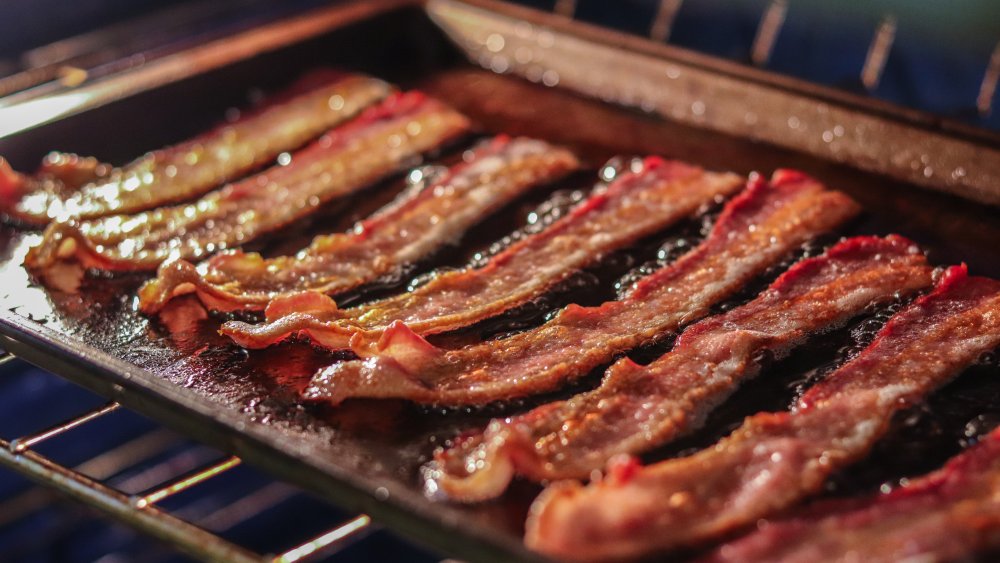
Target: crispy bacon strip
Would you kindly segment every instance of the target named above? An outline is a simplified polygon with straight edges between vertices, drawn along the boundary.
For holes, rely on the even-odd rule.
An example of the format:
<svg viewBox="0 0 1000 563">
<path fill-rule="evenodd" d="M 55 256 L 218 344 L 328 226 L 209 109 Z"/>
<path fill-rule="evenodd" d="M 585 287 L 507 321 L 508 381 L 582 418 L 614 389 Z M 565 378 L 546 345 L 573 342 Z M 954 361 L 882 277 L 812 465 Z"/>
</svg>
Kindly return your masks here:
<svg viewBox="0 0 1000 563">
<path fill-rule="evenodd" d="M 919 401 L 958 374 L 982 354 L 1000 346 L 1000 281 L 967 276 L 965 266 L 949 268 L 932 292 L 893 317 L 867 349 L 804 394 L 790 412 L 758 413 L 713 447 L 684 458 L 674 459 L 643 467 L 634 459 L 620 457 L 609 464 L 610 477 L 585 487 L 574 481 L 560 481 L 545 490 L 532 507 L 527 525 L 526 544 L 556 558 L 575 559 L 625 558 L 704 541 L 753 523 L 790 506 L 820 489 L 830 474 L 865 456 L 887 429 L 893 414 Z"/>
<path fill-rule="evenodd" d="M 453 448 L 438 451 L 426 472 L 428 493 L 467 502 L 500 496 L 515 472 L 536 481 L 572 478 L 584 479 L 617 454 L 636 454 L 667 442 L 700 425 L 706 415 L 733 392 L 743 380 L 756 374 L 760 366 L 753 358 L 765 351 L 781 357 L 812 334 L 841 325 L 873 303 L 886 302 L 898 294 L 906 294 L 931 285 L 931 268 L 913 243 L 897 235 L 886 238 L 858 237 L 841 242 L 819 257 L 801 261 L 787 271 L 754 301 L 691 326 L 681 335 L 671 352 L 643 367 L 624 357 L 609 368 L 600 387 L 568 400 L 547 404 L 517 417 L 493 420 L 485 431 L 459 438 Z"/>
<path fill-rule="evenodd" d="M 767 523 L 746 537 L 722 546 L 703 560 L 716 563 L 734 562 L 773 561 L 787 562 L 844 561 L 888 562 L 901 561 L 957 561 L 971 559 L 975 554 L 1000 547 L 1000 430 L 995 430 L 976 445 L 951 460 L 941 469 L 891 492 L 866 499 L 817 503 L 798 516 Z"/>
<path fill-rule="evenodd" d="M 114 214 L 130 214 L 200 196 L 228 180 L 273 161 L 280 153 L 294 150 L 389 95 L 393 87 L 375 78 L 327 72 L 307 77 L 257 110 L 180 144 L 152 152 L 119 169 L 104 169 L 102 174 L 89 173 L 97 161 L 56 153 L 48 158 L 37 176 L 31 177 L 19 174 L 0 161 L 0 211 L 27 223 L 45 224 L 56 218 L 92 218 Z M 62 173 L 52 174 L 51 160 L 59 165 Z"/>
<path fill-rule="evenodd" d="M 443 272 L 413 291 L 353 308 L 338 310 L 333 300 L 321 295 L 299 294 L 277 299 L 266 308 L 267 324 L 255 325 L 234 321 L 225 324 L 222 331 L 246 348 L 263 348 L 296 333 L 308 335 L 314 342 L 332 349 L 346 348 L 353 334 L 357 346 L 362 342 L 375 343 L 392 321 L 401 320 L 414 332 L 423 336 L 464 327 L 525 303 L 607 253 L 674 224 L 716 198 L 734 193 L 742 183 L 737 175 L 712 173 L 681 163 L 652 157 L 645 159 L 640 170 L 624 174 L 577 206 L 567 215 L 541 231 L 520 240 L 494 257 L 482 267 Z"/>
<path fill-rule="evenodd" d="M 172 297 L 193 291 L 208 308 L 222 311 L 261 310 L 274 298 L 306 290 L 328 293 L 345 291 L 396 272 L 456 239 L 477 221 L 536 186 L 555 180 L 579 166 L 572 152 L 538 140 L 500 136 L 474 151 L 469 161 L 461 163 L 429 185 L 416 185 L 391 204 L 345 233 L 317 237 L 309 247 L 292 256 L 283 256 L 265 260 L 260 254 L 237 251 L 216 255 L 196 268 L 192 263 L 182 260 L 170 262 L 160 268 L 158 278 L 151 281 L 140 291 L 140 307 L 148 314 L 158 312 Z"/>
<path fill-rule="evenodd" d="M 703 243 L 677 261 L 638 282 L 623 299 L 590 308 L 571 305 L 542 327 L 506 338 L 450 351 L 436 348 L 397 320 L 373 347 L 351 346 L 363 360 L 336 364 L 318 373 L 305 393 L 306 398 L 337 403 L 348 397 L 397 397 L 423 403 L 446 404 L 479 404 L 547 391 L 584 374 L 621 353 L 704 315 L 710 306 L 729 295 L 803 242 L 842 223 L 858 210 L 855 203 L 842 194 L 825 190 L 821 185 L 799 173 L 784 171 L 777 173 L 772 185 L 759 179 L 727 205 L 711 234 Z"/>
<path fill-rule="evenodd" d="M 378 106 L 369 109 L 351 123 L 335 129 L 305 149 L 295 154 L 290 164 L 280 165 L 211 193 L 190 204 L 159 209 L 134 215 L 119 215 L 78 222 L 54 222 L 46 229 L 42 242 L 28 253 L 26 264 L 35 270 L 47 268 L 60 260 L 75 257 L 84 267 L 105 270 L 150 270 L 170 258 L 196 258 L 250 241 L 307 215 L 324 203 L 359 190 L 398 169 L 411 159 L 466 131 L 469 124 L 466 118 L 439 102 L 416 92 L 392 96 Z"/>
</svg>

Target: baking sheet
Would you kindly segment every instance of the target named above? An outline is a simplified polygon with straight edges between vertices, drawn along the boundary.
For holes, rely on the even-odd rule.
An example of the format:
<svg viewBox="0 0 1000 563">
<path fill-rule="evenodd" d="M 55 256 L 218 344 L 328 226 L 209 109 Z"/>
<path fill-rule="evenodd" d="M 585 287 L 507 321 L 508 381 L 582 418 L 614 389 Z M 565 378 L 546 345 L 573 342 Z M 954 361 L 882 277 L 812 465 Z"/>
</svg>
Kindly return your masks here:
<svg viewBox="0 0 1000 563">
<path fill-rule="evenodd" d="M 96 390 L 191 435 L 227 449 L 251 462 L 454 556 L 477 560 L 525 560 L 533 557 L 519 543 L 525 511 L 538 488 L 521 481 L 501 500 L 471 507 L 428 502 L 421 494 L 416 472 L 437 444 L 496 415 L 530 408 L 533 400 L 474 410 L 435 410 L 393 401 L 354 401 L 337 409 L 296 404 L 294 391 L 315 369 L 337 357 L 294 342 L 249 354 L 215 334 L 220 320 L 206 315 L 192 298 L 181 299 L 154 322 L 134 312 L 134 293 L 144 276 L 82 277 L 68 276 L 67 292 L 36 287 L 20 265 L 27 248 L 39 239 L 38 233 L 5 226 L 0 232 L 0 328 L 4 346 L 22 357 Z M 916 239 L 939 265 L 966 261 L 973 273 L 1000 277 L 1000 222 L 997 209 L 917 188 L 911 184 L 863 172 L 850 165 L 661 118 L 579 96 L 567 90 L 483 70 L 470 64 L 417 5 L 392 10 L 301 43 L 153 90 L 0 141 L 0 151 L 19 168 L 29 168 L 51 149 L 88 153 L 116 163 L 206 129 L 231 106 L 240 105 L 257 89 L 277 88 L 309 69 L 324 64 L 364 71 L 436 95 L 471 116 L 484 131 L 530 135 L 574 147 L 594 168 L 614 155 L 659 154 L 722 170 L 769 173 L 779 167 L 796 167 L 855 197 L 867 212 L 842 234 L 896 232 Z M 1000 371 L 988 358 L 925 406 L 906 413 L 873 458 L 835 479 L 830 495 L 873 489 L 881 483 L 926 471 L 1000 419 Z M 852 344 L 859 331 L 848 328 L 816 340 L 804 351 L 770 367 L 712 416 L 706 430 L 649 456 L 653 459 L 709 443 L 752 411 L 784 408 L 803 379 L 837 361 L 839 350 Z M 688 225 L 660 234 L 589 273 L 593 281 L 584 295 L 567 291 L 541 303 L 518 319 L 521 325 L 541 322 L 544 313 L 570 300 L 595 301 L 609 294 L 613 277 L 652 256 L 660 243 L 691 231 Z M 398 178 L 379 185 L 345 204 L 332 206 L 281 240 L 261 245 L 266 252 L 297 247 L 316 233 L 344 228 L 402 187 Z M 455 248 L 443 251 L 410 274 L 417 275 L 437 265 L 460 265 L 499 230 L 516 228 L 544 194 L 518 202 Z M 558 189 L 587 189 L 596 175 L 572 177 Z M 593 375 L 580 385 L 595 384 Z"/>
</svg>

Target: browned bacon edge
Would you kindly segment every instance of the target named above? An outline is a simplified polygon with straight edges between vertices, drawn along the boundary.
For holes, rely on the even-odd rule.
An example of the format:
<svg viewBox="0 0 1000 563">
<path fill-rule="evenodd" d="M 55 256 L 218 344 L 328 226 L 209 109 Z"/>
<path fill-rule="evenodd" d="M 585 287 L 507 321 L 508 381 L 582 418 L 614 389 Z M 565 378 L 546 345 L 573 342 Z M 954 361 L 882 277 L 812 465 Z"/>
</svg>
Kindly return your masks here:
<svg viewBox="0 0 1000 563">
<path fill-rule="evenodd" d="M 183 260 L 170 262 L 161 267 L 157 277 L 140 290 L 140 307 L 147 314 L 158 312 L 172 297 L 192 292 L 210 309 L 221 311 L 262 310 L 272 299 L 308 290 L 324 293 L 342 292 L 396 272 L 460 237 L 473 224 L 532 188 L 558 179 L 580 165 L 571 151 L 538 140 L 501 135 L 479 146 L 466 159 L 428 184 L 418 184 L 402 193 L 395 201 L 347 232 L 317 237 L 310 246 L 294 255 L 265 259 L 259 254 L 233 251 L 216 255 L 198 266 Z"/>
<path fill-rule="evenodd" d="M 296 153 L 287 165 L 279 165 L 213 192 L 190 204 L 158 209 L 133 215 L 112 216 L 83 221 L 55 222 L 49 225 L 40 244 L 29 251 L 25 264 L 40 274 L 60 261 L 74 259 L 86 268 L 115 271 L 151 270 L 167 259 L 194 259 L 253 240 L 309 214 L 328 201 L 353 193 L 399 169 L 410 160 L 465 132 L 469 125 L 468 119 L 441 103 L 418 92 L 393 95 L 349 123 L 334 129 L 306 148 Z"/>
<path fill-rule="evenodd" d="M 789 412 L 755 414 L 729 436 L 713 446 L 695 454 L 642 467 L 634 458 L 622 457 L 609 462 L 608 477 L 585 487 L 576 482 L 562 481 L 548 487 L 532 505 L 526 529 L 526 542 L 530 547 L 561 559 L 589 560 L 636 557 L 665 549 L 700 543 L 747 526 L 787 508 L 821 489 L 829 474 L 865 456 L 876 441 L 886 432 L 893 414 L 921 400 L 1000 343 L 1000 282 L 985 278 L 968 277 L 964 266 L 947 269 L 932 292 L 894 316 L 862 353 L 806 392 Z"/>
<path fill-rule="evenodd" d="M 91 159 L 58 153 L 50 154 L 34 177 L 16 173 L 0 158 L 0 212 L 28 224 L 43 225 L 57 218 L 91 218 L 113 214 L 133 213 L 197 197 L 226 181 L 273 161 L 280 153 L 297 149 L 322 133 L 389 95 L 394 89 L 382 80 L 327 70 L 311 73 L 286 90 L 267 100 L 262 106 L 183 143 L 149 153 L 117 170 Z"/>
<path fill-rule="evenodd" d="M 711 173 L 683 163 L 647 157 L 640 168 L 620 175 L 604 189 L 599 189 L 565 216 L 539 232 L 523 238 L 492 258 L 483 267 L 443 272 L 413 291 L 345 310 L 338 310 L 334 301 L 323 295 L 300 293 L 271 301 L 266 310 L 267 323 L 256 325 L 234 321 L 224 324 L 222 331 L 246 348 L 263 348 L 296 333 L 306 335 L 315 343 L 333 349 L 347 348 L 353 335 L 359 340 L 375 344 L 392 321 L 403 320 L 412 331 L 423 336 L 468 326 L 522 304 L 541 294 L 580 268 L 599 260 L 603 255 L 671 225 L 718 198 L 736 192 L 742 183 L 737 175 Z"/>
<path fill-rule="evenodd" d="M 757 531 L 720 547 L 703 559 L 707 563 L 770 561 L 956 561 L 969 559 L 979 552 L 1000 548 L 1000 430 L 996 429 L 979 443 L 951 460 L 941 469 L 885 494 L 869 498 L 820 502 L 794 516 L 775 521 L 759 523 Z"/>
<path fill-rule="evenodd" d="M 450 351 L 436 348 L 399 321 L 392 324 L 374 347 L 351 346 L 363 360 L 338 363 L 318 372 L 304 395 L 307 399 L 337 403 L 349 397 L 402 398 L 423 403 L 456 405 L 488 403 L 552 390 L 628 350 L 705 315 L 711 305 L 728 296 L 759 273 L 817 234 L 831 230 L 856 213 L 857 205 L 841 193 L 828 191 L 816 182 L 797 172 L 779 171 L 771 184 L 757 178 L 746 191 L 729 202 L 708 238 L 682 258 L 637 282 L 623 299 L 588 308 L 572 304 L 543 326 L 506 338 Z"/>
<path fill-rule="evenodd" d="M 492 420 L 486 430 L 458 438 L 451 448 L 436 452 L 435 461 L 426 468 L 426 490 L 430 495 L 468 502 L 500 496 L 515 473 L 537 481 L 572 478 L 585 479 L 615 455 L 641 453 L 698 427 L 706 415 L 760 368 L 753 358 L 765 350 L 780 358 L 811 334 L 839 326 L 871 305 L 930 286 L 932 269 L 912 241 L 893 235 L 885 238 L 855 237 L 836 244 L 822 256 L 801 261 L 793 266 L 752 302 L 691 326 L 682 334 L 671 351 L 644 368 L 625 357 L 611 366 L 599 388 L 564 401 L 546 404 L 516 417 Z"/>
</svg>

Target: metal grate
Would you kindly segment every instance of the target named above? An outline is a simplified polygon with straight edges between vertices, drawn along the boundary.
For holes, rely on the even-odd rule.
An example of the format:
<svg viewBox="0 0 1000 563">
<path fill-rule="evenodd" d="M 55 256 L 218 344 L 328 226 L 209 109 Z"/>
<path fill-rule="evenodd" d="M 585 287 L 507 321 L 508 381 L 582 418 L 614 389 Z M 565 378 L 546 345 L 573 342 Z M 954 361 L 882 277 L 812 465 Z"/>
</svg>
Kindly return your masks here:
<svg viewBox="0 0 1000 563">
<path fill-rule="evenodd" d="M 240 465 L 240 458 L 230 457 L 210 463 L 176 478 L 160 482 L 139 494 L 129 494 L 100 480 L 102 476 L 114 475 L 146 458 L 163 451 L 174 442 L 161 431 L 153 431 L 101 454 L 73 468 L 67 467 L 37 452 L 35 448 L 52 439 L 74 431 L 121 408 L 117 402 L 110 402 L 34 433 L 10 439 L 0 438 L 0 463 L 38 483 L 94 508 L 119 521 L 159 539 L 196 558 L 209 561 L 260 562 L 278 562 L 287 563 L 312 560 L 331 555 L 366 536 L 375 528 L 367 515 L 358 515 L 307 541 L 276 554 L 259 554 L 233 543 L 162 508 L 159 504 L 173 496 L 217 477 Z M 27 492 L 0 505 L 0 525 L 7 523 L 42 505 L 47 499 Z M 231 504 L 229 508 L 250 508 L 232 512 L 253 514 L 272 502 L 261 503 L 259 498 L 248 498 Z M 3 353 L 0 357 L 0 366 L 15 360 L 13 354 Z M 154 466 L 143 473 L 155 476 L 161 469 Z M 205 520 L 220 523 L 220 514 L 212 514 Z M 142 483 L 141 477 L 129 481 Z M 236 523 L 231 521 L 224 527 L 230 527 Z"/>
</svg>

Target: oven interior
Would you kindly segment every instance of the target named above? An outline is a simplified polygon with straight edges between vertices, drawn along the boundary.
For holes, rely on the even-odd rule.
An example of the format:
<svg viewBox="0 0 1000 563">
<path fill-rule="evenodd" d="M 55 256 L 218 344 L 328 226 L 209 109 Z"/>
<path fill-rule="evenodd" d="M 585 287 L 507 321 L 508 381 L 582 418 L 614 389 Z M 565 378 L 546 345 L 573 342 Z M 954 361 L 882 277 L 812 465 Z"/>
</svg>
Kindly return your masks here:
<svg viewBox="0 0 1000 563">
<path fill-rule="evenodd" d="M 338 302 L 356 302 L 403 289 L 411 278 L 438 267 L 460 266 L 491 245 L 497 234 L 524 228 L 533 209 L 565 209 L 576 193 L 593 187 L 597 169 L 613 157 L 659 154 L 715 169 L 768 175 L 776 168 L 798 168 L 859 200 L 866 213 L 837 235 L 898 233 L 916 240 L 939 266 L 967 262 L 972 273 L 1000 277 L 1000 228 L 995 209 L 798 152 L 683 124 L 477 67 L 469 62 L 417 5 L 390 10 L 323 35 L 114 102 L 1 140 L 0 151 L 16 168 L 31 169 L 50 149 L 93 155 L 116 164 L 207 129 L 231 108 L 291 82 L 309 69 L 328 65 L 367 73 L 437 96 L 475 119 L 481 135 L 501 132 L 538 137 L 571 147 L 587 160 L 589 170 L 516 202 L 448 248 L 402 275 L 338 298 Z M 33 342 L 15 329 L 4 330 L 11 351 L 70 378 L 74 369 L 98 373 L 86 351 L 95 350 L 126 361 L 148 377 L 182 389 L 182 394 L 149 396 L 124 385 L 111 397 L 191 435 L 204 422 L 205 440 L 352 510 L 363 510 L 384 524 L 455 556 L 517 559 L 530 556 L 519 548 L 525 510 L 539 489 L 519 481 L 502 500 L 473 507 L 433 504 L 422 497 L 416 473 L 436 445 L 499 414 L 524 410 L 543 401 L 596 385 L 603 367 L 573 386 L 554 395 L 470 410 L 420 408 L 400 402 L 354 402 L 337 409 L 298 405 L 293 392 L 317 368 L 338 358 L 296 342 L 248 354 L 215 334 L 220 318 L 199 314 L 194 300 L 181 300 L 171 313 L 151 322 L 133 311 L 133 294 L 143 276 L 84 277 L 78 291 L 46 291 L 34 285 L 19 263 L 37 234 L 17 227 L 0 229 L 0 272 L 4 277 L 0 308 L 46 328 Z M 930 470 L 1000 421 L 1000 364 L 991 356 L 935 395 L 930 402 L 900 415 L 890 434 L 868 459 L 833 479 L 826 495 L 862 493 Z M 847 326 L 817 338 L 789 357 L 776 361 L 717 410 L 702 431 L 647 456 L 651 461 L 709 445 L 753 412 L 784 408 L 800 390 L 839 362 L 886 320 L 886 311 L 873 311 Z M 605 258 L 544 298 L 496 319 L 440 338 L 440 343 L 454 345 L 532 327 L 566 303 L 596 304 L 614 295 L 615 282 L 670 249 L 683 248 L 702 236 L 706 219 L 700 217 Z M 401 174 L 345 202 L 328 206 L 311 219 L 254 248 L 272 254 L 301 247 L 315 234 L 341 230 L 387 201 L 405 185 Z M 226 417 L 187 416 L 183 396 L 226 411 Z M 647 362 L 670 347 L 670 335 L 629 355 Z M 747 300 L 781 270 L 774 269 L 720 308 Z M 444 161 L 453 160 L 476 139 L 471 137 L 434 155 Z M 799 256 L 815 253 L 834 237 L 802 250 Z M 234 420 L 251 429 L 246 438 L 235 429 Z M 108 391 L 92 378 L 80 382 Z"/>
</svg>

